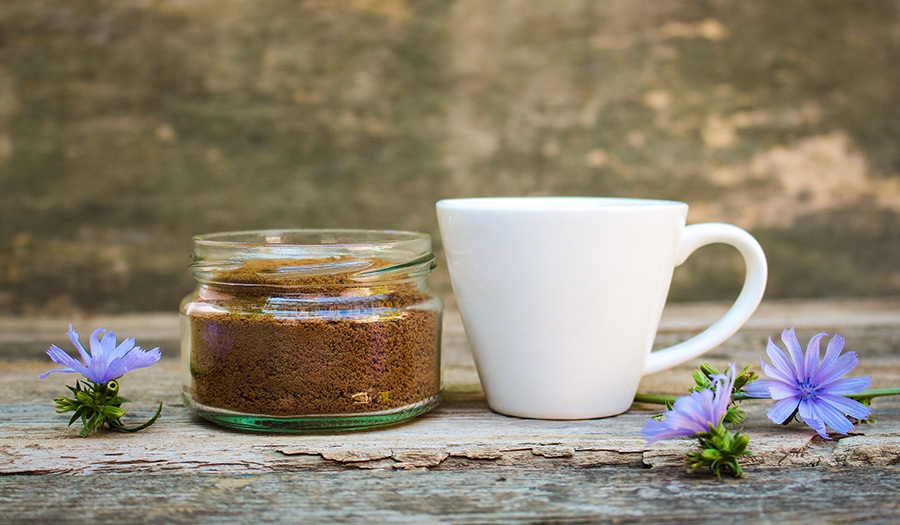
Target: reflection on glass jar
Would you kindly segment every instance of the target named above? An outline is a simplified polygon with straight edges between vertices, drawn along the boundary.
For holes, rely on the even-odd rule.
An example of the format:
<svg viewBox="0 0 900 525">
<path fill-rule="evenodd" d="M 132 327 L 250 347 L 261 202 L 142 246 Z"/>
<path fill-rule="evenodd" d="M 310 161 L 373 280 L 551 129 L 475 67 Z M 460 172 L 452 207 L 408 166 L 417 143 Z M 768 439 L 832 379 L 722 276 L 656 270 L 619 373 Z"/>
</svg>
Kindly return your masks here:
<svg viewBox="0 0 900 525">
<path fill-rule="evenodd" d="M 219 233 L 195 237 L 192 269 L 199 287 L 182 302 L 182 379 L 184 396 L 193 413 L 225 426 L 253 430 L 298 432 L 359 429 L 395 423 L 428 411 L 441 401 L 440 335 L 442 304 L 427 288 L 426 279 L 434 265 L 429 236 L 411 232 L 353 230 L 283 230 Z"/>
</svg>

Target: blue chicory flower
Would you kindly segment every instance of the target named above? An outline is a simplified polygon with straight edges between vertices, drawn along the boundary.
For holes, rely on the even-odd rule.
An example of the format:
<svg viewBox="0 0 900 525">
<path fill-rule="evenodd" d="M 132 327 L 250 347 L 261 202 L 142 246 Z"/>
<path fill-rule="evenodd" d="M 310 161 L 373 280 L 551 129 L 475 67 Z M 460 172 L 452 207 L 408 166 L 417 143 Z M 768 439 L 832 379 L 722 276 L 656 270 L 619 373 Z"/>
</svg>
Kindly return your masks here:
<svg viewBox="0 0 900 525">
<path fill-rule="evenodd" d="M 735 366 L 731 363 L 728 373 L 713 376 L 712 388 L 704 389 L 679 398 L 675 402 L 672 409 L 664 413 L 662 419 L 649 419 L 641 431 L 648 445 L 660 440 L 676 437 L 695 436 L 708 433 L 719 426 L 723 421 L 728 410 L 734 388 Z"/>
<path fill-rule="evenodd" d="M 824 358 L 820 359 L 820 340 L 828 334 L 823 333 L 817 334 L 809 341 L 805 355 L 793 328 L 782 332 L 782 338 L 790 357 L 769 338 L 767 353 L 773 364 L 767 363 L 761 359 L 763 371 L 770 379 L 761 379 L 746 385 L 745 391 L 749 397 L 770 398 L 777 401 L 768 412 L 768 417 L 775 423 L 782 423 L 797 415 L 823 438 L 829 439 L 825 426 L 845 435 L 854 427 L 846 415 L 858 419 L 867 419 L 872 409 L 857 401 L 844 396 L 859 393 L 867 389 L 871 383 L 870 377 L 843 378 L 859 363 L 855 351 L 842 354 L 844 339 L 837 334 L 829 341 Z"/>
<path fill-rule="evenodd" d="M 52 345 L 46 352 L 55 363 L 65 366 L 67 368 L 50 370 L 39 376 L 43 379 L 53 372 L 80 373 L 96 385 L 101 385 L 119 377 L 131 370 L 148 367 L 162 358 L 158 347 L 147 351 L 136 345 L 134 338 L 128 338 L 117 345 L 115 333 L 102 329 L 97 329 L 90 335 L 90 354 L 86 351 L 71 323 L 67 335 L 81 355 L 82 364 L 56 345 Z"/>
</svg>

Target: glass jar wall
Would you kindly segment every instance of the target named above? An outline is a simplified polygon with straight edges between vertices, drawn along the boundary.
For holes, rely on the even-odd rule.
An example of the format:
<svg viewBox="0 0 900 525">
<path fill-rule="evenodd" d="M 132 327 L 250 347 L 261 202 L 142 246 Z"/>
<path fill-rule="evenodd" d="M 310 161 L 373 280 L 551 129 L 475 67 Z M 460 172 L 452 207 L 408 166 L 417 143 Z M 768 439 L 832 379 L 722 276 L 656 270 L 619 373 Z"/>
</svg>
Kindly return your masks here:
<svg viewBox="0 0 900 525">
<path fill-rule="evenodd" d="M 199 285 L 181 304 L 182 374 L 183 394 L 193 413 L 224 426 L 252 430 L 296 432 L 359 429 L 395 423 L 428 411 L 441 401 L 440 335 L 442 304 L 427 288 L 426 279 L 434 265 L 430 237 L 412 232 L 353 230 L 281 230 L 219 233 L 195 237 L 191 270 Z"/>
</svg>

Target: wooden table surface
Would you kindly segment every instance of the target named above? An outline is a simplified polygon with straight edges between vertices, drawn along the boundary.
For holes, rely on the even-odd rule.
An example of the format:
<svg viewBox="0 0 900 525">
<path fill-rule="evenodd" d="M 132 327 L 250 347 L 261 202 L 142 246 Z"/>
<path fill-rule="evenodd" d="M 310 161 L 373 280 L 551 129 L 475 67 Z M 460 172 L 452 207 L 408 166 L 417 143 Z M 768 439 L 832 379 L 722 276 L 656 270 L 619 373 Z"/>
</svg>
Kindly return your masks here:
<svg viewBox="0 0 900 525">
<path fill-rule="evenodd" d="M 771 401 L 744 402 L 753 455 L 746 457 L 744 478 L 720 480 L 706 473 L 687 474 L 681 461 L 695 440 L 668 440 L 646 448 L 639 432 L 644 423 L 660 407 L 637 405 L 619 417 L 580 421 L 545 421 L 518 419 L 495 414 L 486 405 L 457 314 L 447 312 L 444 332 L 445 400 L 440 407 L 407 423 L 372 431 L 331 434 L 262 434 L 226 430 L 190 416 L 180 396 L 177 316 L 168 314 L 74 319 L 83 337 L 97 326 L 115 330 L 120 337 L 135 336 L 142 347 L 162 346 L 164 358 L 153 367 L 128 374 L 121 382 L 121 393 L 134 401 L 124 406 L 134 422 L 151 414 L 158 401 L 164 401 L 163 415 L 154 426 L 135 434 L 101 432 L 83 440 L 53 408 L 52 398 L 67 393 L 64 384 L 74 384 L 75 374 L 54 374 L 40 381 L 36 375 L 54 366 L 42 352 L 53 342 L 71 351 L 65 334 L 69 319 L 0 319 L 0 522 L 254 522 L 567 522 L 735 520 L 753 522 L 900 522 L 900 399 L 891 397 L 874 400 L 874 423 L 859 426 L 850 436 L 826 442 L 804 425 L 776 426 L 764 416 Z M 644 378 L 641 392 L 683 394 L 691 383 L 691 371 L 705 359 L 720 367 L 729 362 L 758 365 L 769 336 L 778 339 L 782 329 L 795 325 L 802 341 L 820 331 L 842 334 L 861 360 L 853 375 L 872 375 L 874 389 L 900 386 L 900 298 L 853 301 L 766 302 L 741 332 L 700 360 Z M 724 311 L 722 305 L 669 305 L 656 344 L 668 345 L 696 332 Z"/>
</svg>

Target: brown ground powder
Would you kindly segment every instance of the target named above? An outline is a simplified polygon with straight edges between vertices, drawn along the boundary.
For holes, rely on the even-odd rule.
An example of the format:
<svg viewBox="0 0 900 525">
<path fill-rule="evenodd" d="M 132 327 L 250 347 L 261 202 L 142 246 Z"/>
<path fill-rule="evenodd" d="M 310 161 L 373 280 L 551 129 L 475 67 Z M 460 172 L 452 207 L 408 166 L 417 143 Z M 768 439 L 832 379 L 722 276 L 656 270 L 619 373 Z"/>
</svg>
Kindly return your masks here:
<svg viewBox="0 0 900 525">
<path fill-rule="evenodd" d="M 357 286 L 346 288 L 334 285 L 350 282 L 346 274 L 271 279 L 258 273 L 261 266 L 288 265 L 283 261 L 257 261 L 238 270 L 222 273 L 218 282 L 243 283 L 252 282 L 257 286 L 208 285 L 206 303 L 225 297 L 231 313 L 195 313 L 190 315 L 192 395 L 195 401 L 207 406 L 260 415 L 289 416 L 368 413 L 399 408 L 428 398 L 440 392 L 440 314 L 432 309 L 400 308 L 425 303 L 430 297 L 410 284 L 389 282 L 368 288 Z M 344 313 L 324 319 L 300 317 L 290 313 L 290 292 L 272 285 L 305 285 L 304 296 L 340 296 L 340 301 L 325 301 L 316 308 Z M 288 299 L 276 316 L 270 312 L 273 297 Z"/>
</svg>

